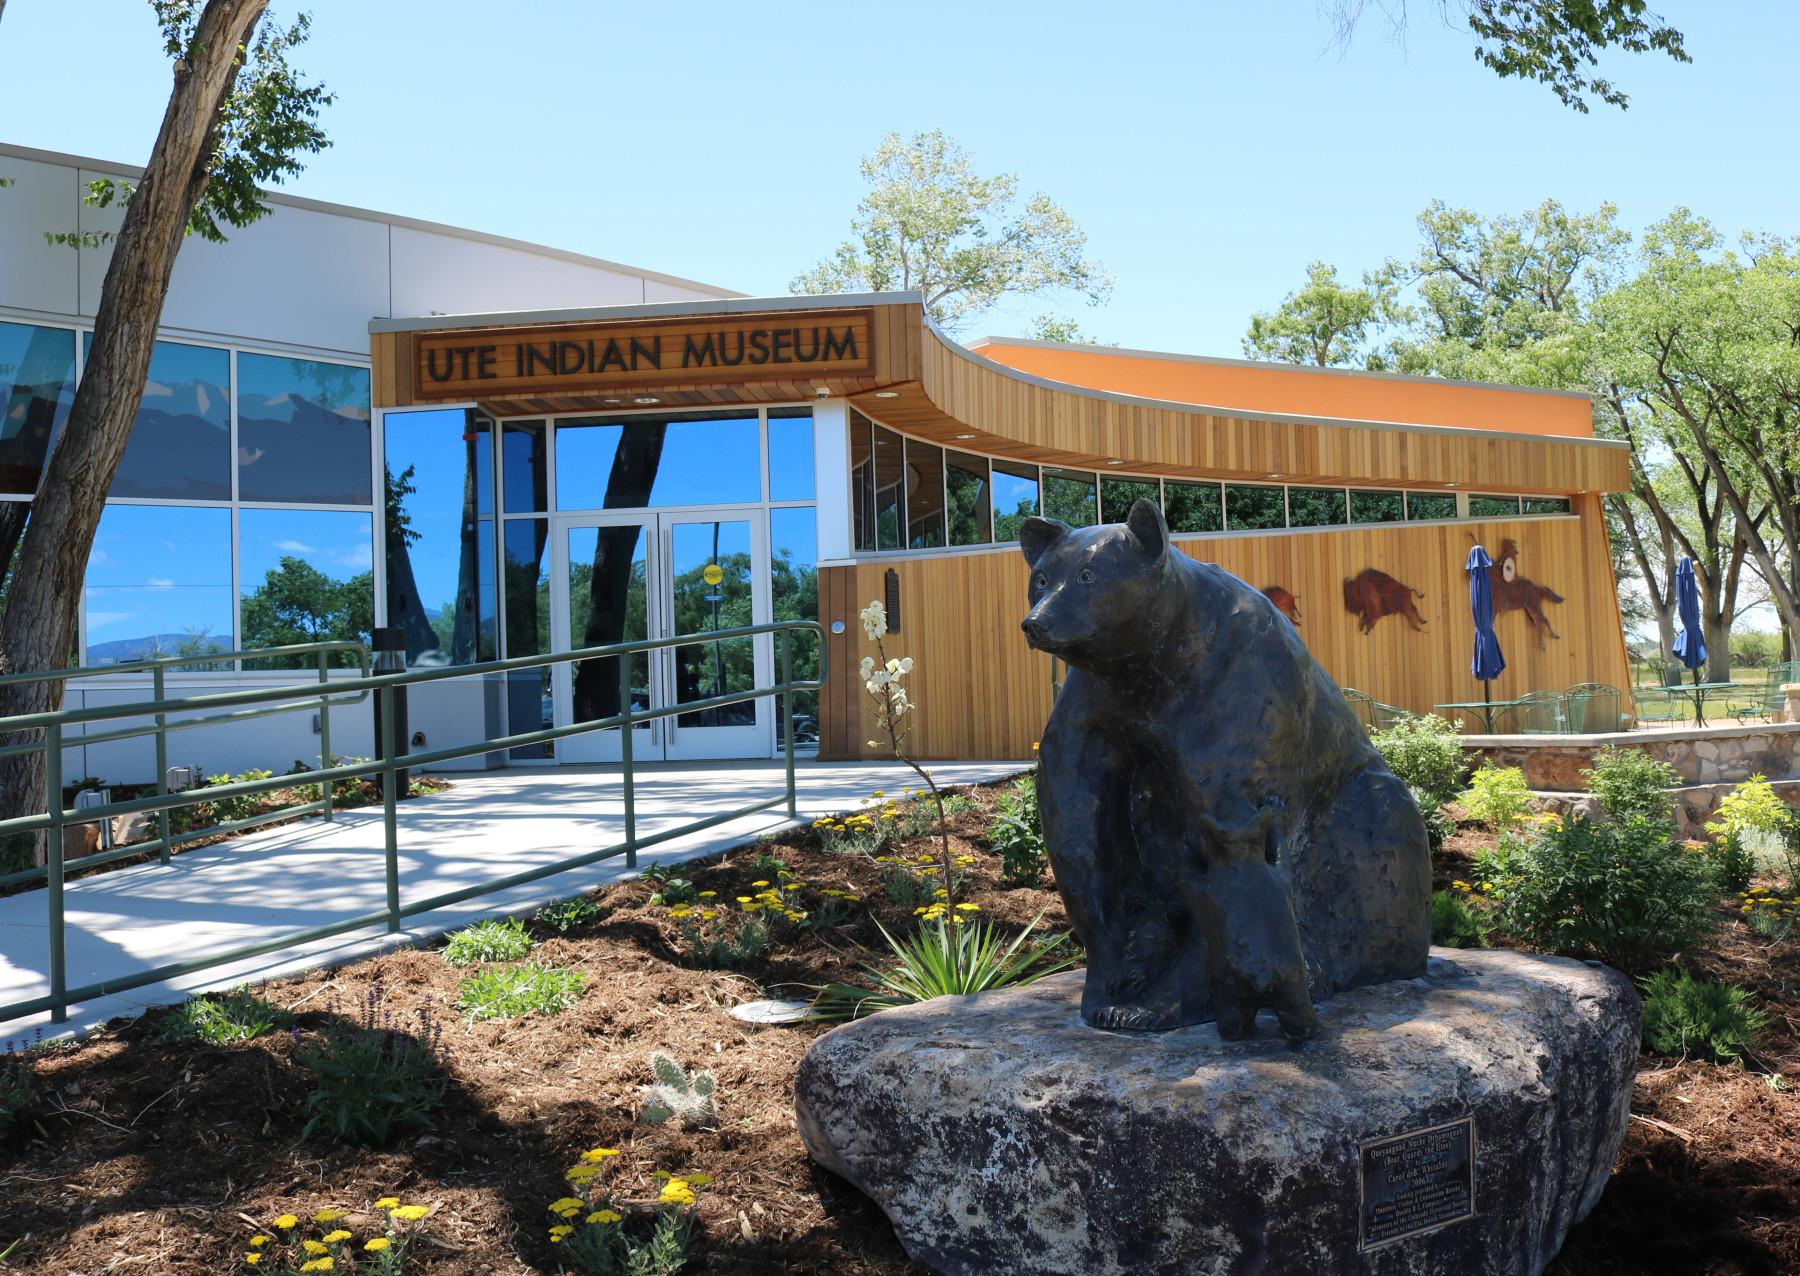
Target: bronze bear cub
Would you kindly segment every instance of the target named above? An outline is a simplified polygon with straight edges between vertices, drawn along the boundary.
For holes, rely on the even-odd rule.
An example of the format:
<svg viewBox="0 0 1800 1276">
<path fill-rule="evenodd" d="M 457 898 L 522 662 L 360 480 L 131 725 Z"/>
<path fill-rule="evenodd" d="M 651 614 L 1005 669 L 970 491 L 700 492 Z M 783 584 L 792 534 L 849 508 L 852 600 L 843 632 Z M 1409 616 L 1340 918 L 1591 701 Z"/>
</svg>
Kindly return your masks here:
<svg viewBox="0 0 1800 1276">
<path fill-rule="evenodd" d="M 1024 520 L 1019 541 L 1031 569 L 1030 611 L 1021 625 L 1031 646 L 1061 658 L 1070 668 L 1041 741 L 1038 791 L 1045 838 L 1059 889 L 1089 958 L 1081 1014 L 1094 1027 L 1151 1031 L 1216 1020 L 1222 1038 L 1250 1035 L 1259 1008 L 1273 1009 L 1287 1038 L 1303 1041 L 1318 1031 L 1312 1003 L 1345 988 L 1423 974 L 1429 945 L 1430 848 L 1421 814 L 1409 791 L 1387 768 L 1331 678 L 1311 658 L 1294 628 L 1262 594 L 1221 569 L 1174 550 L 1159 507 L 1139 499 L 1123 524 L 1077 529 L 1042 517 Z"/>
</svg>

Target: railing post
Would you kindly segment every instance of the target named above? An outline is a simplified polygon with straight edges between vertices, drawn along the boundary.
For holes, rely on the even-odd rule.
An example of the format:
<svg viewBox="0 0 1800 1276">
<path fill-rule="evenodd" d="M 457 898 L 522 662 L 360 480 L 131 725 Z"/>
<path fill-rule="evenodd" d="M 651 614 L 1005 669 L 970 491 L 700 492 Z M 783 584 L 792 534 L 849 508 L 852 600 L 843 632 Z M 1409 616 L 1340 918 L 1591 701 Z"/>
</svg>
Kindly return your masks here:
<svg viewBox="0 0 1800 1276">
<path fill-rule="evenodd" d="M 393 686 L 382 686 L 377 693 L 381 731 L 379 745 L 381 752 L 386 891 L 389 933 L 397 933 L 400 928 L 399 874 L 397 847 L 397 825 L 396 812 L 398 773 L 398 759 L 396 751 L 395 692 Z"/>
<path fill-rule="evenodd" d="M 633 712 L 631 698 L 631 654 L 622 653 L 615 657 L 619 671 L 620 712 L 622 716 L 620 743 L 622 767 L 626 865 L 634 870 L 637 865 L 637 854 L 633 765 Z"/>
<path fill-rule="evenodd" d="M 334 763 L 331 751 L 329 718 L 330 710 L 330 698 L 328 676 L 328 654 L 324 649 L 318 653 L 319 661 L 319 675 L 322 693 L 320 699 L 320 769 L 329 769 Z M 333 782 L 325 779 L 321 786 L 324 807 L 323 818 L 327 823 L 333 821 Z"/>
<path fill-rule="evenodd" d="M 161 711 L 155 715 L 156 731 L 155 744 L 157 791 L 159 797 L 167 796 L 167 781 L 168 759 L 166 733 L 167 715 Z M 159 862 L 166 867 L 170 862 L 170 814 L 167 807 L 161 807 L 157 814 L 160 845 Z M 153 669 L 153 698 L 159 705 L 165 700 L 165 668 L 159 664 Z"/>
<path fill-rule="evenodd" d="M 53 999 L 52 1022 L 63 1023 L 68 1019 L 64 895 L 64 851 L 62 725 L 53 721 L 46 729 L 46 796 L 50 824 L 46 834 L 49 964 L 50 990 Z"/>
<path fill-rule="evenodd" d="M 784 724 L 787 809 L 790 820 L 797 818 L 797 802 L 795 776 L 795 755 L 794 724 L 792 708 L 792 669 L 791 648 L 792 630 L 783 629 L 781 633 L 781 679 L 783 686 L 781 706 Z"/>
</svg>

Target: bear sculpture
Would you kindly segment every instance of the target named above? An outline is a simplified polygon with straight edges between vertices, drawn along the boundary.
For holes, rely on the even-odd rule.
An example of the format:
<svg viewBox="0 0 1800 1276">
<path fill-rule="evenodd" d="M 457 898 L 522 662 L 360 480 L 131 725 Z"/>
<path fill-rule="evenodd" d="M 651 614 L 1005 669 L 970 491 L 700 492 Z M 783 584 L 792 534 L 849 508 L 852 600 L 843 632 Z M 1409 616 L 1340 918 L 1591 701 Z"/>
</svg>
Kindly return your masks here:
<svg viewBox="0 0 1800 1276">
<path fill-rule="evenodd" d="M 1221 1036 L 1235 1040 L 1252 1032 L 1258 1008 L 1271 1008 L 1291 1041 L 1317 1032 L 1312 1004 L 1342 989 L 1423 974 L 1429 945 L 1430 850 L 1422 817 L 1408 789 L 1389 771 L 1332 680 L 1311 658 L 1293 627 L 1264 595 L 1223 570 L 1174 550 L 1160 509 L 1139 499 L 1124 523 L 1078 529 L 1042 517 L 1024 520 L 1019 539 L 1031 571 L 1026 639 L 1070 666 L 1040 745 L 1038 791 L 1046 844 L 1066 907 L 1088 957 L 1081 1016 L 1094 1027 L 1154 1032 L 1215 1019 Z"/>
</svg>

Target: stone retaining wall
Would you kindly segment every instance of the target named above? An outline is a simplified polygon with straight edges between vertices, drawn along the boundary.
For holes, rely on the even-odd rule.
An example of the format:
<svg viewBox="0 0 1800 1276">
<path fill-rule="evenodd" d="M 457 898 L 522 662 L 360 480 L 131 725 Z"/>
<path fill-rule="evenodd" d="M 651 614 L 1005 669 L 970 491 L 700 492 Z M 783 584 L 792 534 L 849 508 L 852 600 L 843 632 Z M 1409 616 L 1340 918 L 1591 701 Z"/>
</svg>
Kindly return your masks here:
<svg viewBox="0 0 1800 1276">
<path fill-rule="evenodd" d="M 1792 779 L 1800 783 L 1800 722 L 1574 736 L 1465 736 L 1464 745 L 1478 765 L 1483 758 L 1496 766 L 1520 768 L 1530 789 L 1551 792 L 1578 792 L 1587 787 L 1581 771 L 1591 766 L 1594 753 L 1604 747 L 1638 747 L 1672 766 L 1689 786 L 1731 785 L 1759 773 L 1773 780 Z"/>
<path fill-rule="evenodd" d="M 1735 786 L 1734 781 L 1707 785 L 1684 786 L 1672 790 L 1677 838 L 1709 839 L 1704 826 L 1714 815 L 1720 802 Z M 1592 818 L 1599 818 L 1598 802 L 1584 791 L 1533 791 L 1533 809 L 1560 815 L 1580 815 Z M 1800 807 L 1800 778 L 1771 781 L 1776 792 L 1790 805 Z"/>
</svg>

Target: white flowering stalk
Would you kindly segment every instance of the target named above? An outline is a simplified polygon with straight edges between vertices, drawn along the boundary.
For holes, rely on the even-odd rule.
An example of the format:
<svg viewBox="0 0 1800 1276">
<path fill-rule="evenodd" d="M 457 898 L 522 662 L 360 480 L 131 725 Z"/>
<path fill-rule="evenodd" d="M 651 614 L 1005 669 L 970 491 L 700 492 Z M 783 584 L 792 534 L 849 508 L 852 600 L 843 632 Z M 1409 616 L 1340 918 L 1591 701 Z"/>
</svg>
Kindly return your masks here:
<svg viewBox="0 0 1800 1276">
<path fill-rule="evenodd" d="M 928 786 L 936 808 L 943 888 L 947 893 L 952 888 L 954 867 L 942 795 L 930 772 L 919 765 L 904 749 L 912 724 L 903 722 L 914 709 L 903 681 L 914 669 L 912 657 L 889 658 L 883 640 L 888 631 L 885 605 L 877 599 L 862 610 L 860 618 L 866 637 L 876 645 L 877 657 L 862 657 L 859 670 L 866 691 L 873 700 L 876 729 L 885 735 L 887 745 L 898 759 L 907 764 Z M 882 741 L 872 740 L 867 743 L 873 748 L 881 747 Z M 946 906 L 955 903 L 946 895 Z"/>
</svg>

